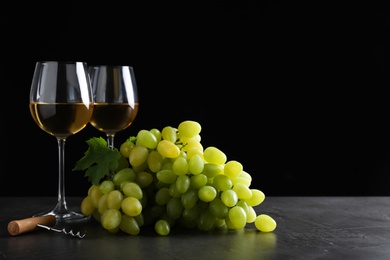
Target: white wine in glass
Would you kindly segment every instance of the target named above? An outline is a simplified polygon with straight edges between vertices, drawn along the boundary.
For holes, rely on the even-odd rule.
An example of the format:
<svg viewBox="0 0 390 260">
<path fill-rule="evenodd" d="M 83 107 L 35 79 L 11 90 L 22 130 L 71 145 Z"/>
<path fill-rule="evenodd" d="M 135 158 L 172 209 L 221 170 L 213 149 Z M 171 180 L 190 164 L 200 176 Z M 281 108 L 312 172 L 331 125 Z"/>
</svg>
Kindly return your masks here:
<svg viewBox="0 0 390 260">
<path fill-rule="evenodd" d="M 101 65 L 88 67 L 90 75 L 93 92 L 94 106 L 94 111 L 90 121 L 91 125 L 100 131 L 106 134 L 107 143 L 108 147 L 113 148 L 114 146 L 114 138 L 116 133 L 125 129 L 131 125 L 137 116 L 139 104 L 138 101 L 138 96 L 137 85 L 135 80 L 134 71 L 131 66 L 115 65 Z"/>
<path fill-rule="evenodd" d="M 82 221 L 90 218 L 68 208 L 65 195 L 65 147 L 66 139 L 84 129 L 88 123 L 93 113 L 93 100 L 92 89 L 88 72 L 88 68 L 86 62 L 60 61 L 40 61 L 36 63 L 30 91 L 30 101 L 29 106 L 32 117 L 37 125 L 43 130 L 57 139 L 58 145 L 58 199 L 56 205 L 52 208 L 46 211 L 36 214 L 36 216 L 49 215 L 55 215 L 57 222 Z"/>
</svg>

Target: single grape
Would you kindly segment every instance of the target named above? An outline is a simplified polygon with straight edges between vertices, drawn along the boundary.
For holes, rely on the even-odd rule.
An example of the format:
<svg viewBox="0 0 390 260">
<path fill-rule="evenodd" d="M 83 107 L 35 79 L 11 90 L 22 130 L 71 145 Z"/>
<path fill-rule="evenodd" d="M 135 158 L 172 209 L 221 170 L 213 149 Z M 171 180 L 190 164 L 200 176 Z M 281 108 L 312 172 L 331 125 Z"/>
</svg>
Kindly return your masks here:
<svg viewBox="0 0 390 260">
<path fill-rule="evenodd" d="M 265 197 L 264 193 L 261 191 L 257 189 L 251 189 L 252 195 L 249 199 L 246 199 L 248 206 L 256 206 L 260 204 L 264 201 Z"/>
<path fill-rule="evenodd" d="M 119 210 L 121 207 L 122 201 L 124 197 L 121 191 L 117 190 L 113 190 L 107 194 L 107 204 L 109 209 L 115 209 Z"/>
<path fill-rule="evenodd" d="M 113 177 L 112 182 L 113 180 L 114 185 L 119 186 L 120 186 L 122 182 L 130 182 L 135 180 L 136 178 L 136 174 L 132 168 L 124 168 L 116 173 Z"/>
<path fill-rule="evenodd" d="M 155 149 L 157 146 L 158 141 L 157 140 L 156 136 L 152 133 L 150 131 L 146 130 L 143 129 L 138 132 L 136 141 L 136 145 L 140 145 L 146 147 L 150 149 Z"/>
<path fill-rule="evenodd" d="M 255 226 L 259 231 L 264 232 L 271 232 L 276 229 L 277 225 L 275 220 L 270 216 L 266 214 L 261 214 L 257 216 L 254 222 Z"/>
<path fill-rule="evenodd" d="M 250 199 L 252 196 L 252 191 L 249 187 L 244 184 L 240 183 L 236 183 L 233 187 L 232 189 L 236 192 L 239 199 L 245 199 L 243 200 Z"/>
<path fill-rule="evenodd" d="M 226 155 L 220 150 L 217 148 L 212 146 L 205 148 L 203 156 L 205 160 L 209 163 L 212 163 L 218 165 L 225 164 L 225 163 L 227 159 Z"/>
<path fill-rule="evenodd" d="M 95 209 L 94 205 L 93 204 L 92 198 L 89 196 L 87 196 L 82 200 L 80 208 L 81 212 L 84 216 L 88 216 L 92 215 L 92 214 Z"/>
<path fill-rule="evenodd" d="M 127 197 L 133 197 L 139 200 L 141 200 L 143 196 L 143 192 L 141 188 L 137 183 L 133 182 L 128 182 L 123 186 L 122 191 Z"/>
<path fill-rule="evenodd" d="M 183 195 L 182 193 L 181 200 L 182 204 L 184 208 L 191 208 L 195 206 L 198 201 L 199 197 L 198 196 L 198 191 L 193 189 L 188 189 Z"/>
<path fill-rule="evenodd" d="M 181 175 L 177 177 L 175 185 L 176 185 L 176 190 L 180 193 L 184 193 L 189 189 L 190 185 L 190 177 L 187 175 Z"/>
<path fill-rule="evenodd" d="M 190 159 L 188 163 L 188 171 L 193 174 L 196 175 L 202 173 L 202 172 L 204 168 L 204 161 L 200 155 L 198 154 L 194 154 Z"/>
<path fill-rule="evenodd" d="M 242 207 L 238 206 L 233 206 L 233 207 L 229 209 L 229 214 L 228 212 L 229 218 L 229 219 L 235 228 L 236 229 L 240 229 L 244 228 L 247 222 L 247 218 L 245 210 Z"/>
<path fill-rule="evenodd" d="M 134 146 L 130 153 L 129 157 L 129 161 L 132 166 L 139 166 L 143 164 L 144 163 L 146 163 L 149 155 L 149 151 L 147 147 L 141 145 L 138 145 Z"/>
<path fill-rule="evenodd" d="M 155 150 L 151 150 L 153 151 L 150 151 L 149 156 L 148 154 L 147 164 L 150 170 L 155 173 L 162 169 L 163 158 L 161 154 Z"/>
<path fill-rule="evenodd" d="M 182 136 L 189 137 L 189 138 L 193 137 L 197 135 L 201 132 L 201 126 L 198 122 L 190 120 L 187 120 L 180 123 L 177 130 L 181 137 Z"/>
<path fill-rule="evenodd" d="M 122 216 L 121 212 L 117 209 L 109 209 L 105 211 L 101 217 L 101 224 L 103 227 L 104 228 L 108 230 L 114 230 L 119 227 L 119 226 L 121 222 Z"/>
<path fill-rule="evenodd" d="M 224 204 L 229 207 L 231 207 L 235 206 L 238 201 L 238 197 L 235 191 L 233 190 L 226 190 L 221 193 L 221 199 Z"/>
<path fill-rule="evenodd" d="M 218 174 L 220 175 L 216 175 L 213 179 L 213 184 L 212 184 L 217 190 L 222 191 L 228 190 L 232 188 L 233 185 L 231 179 L 227 176 L 223 174 Z"/>
<path fill-rule="evenodd" d="M 167 220 L 163 219 L 159 219 L 155 224 L 155 231 L 160 235 L 165 236 L 169 234 L 170 232 L 170 226 Z"/>
<path fill-rule="evenodd" d="M 180 154 L 180 149 L 172 142 L 168 140 L 162 140 L 158 143 L 157 147 L 157 151 L 164 157 L 169 158 L 177 158 Z"/>
<path fill-rule="evenodd" d="M 132 197 L 127 197 L 122 200 L 121 207 L 122 211 L 127 215 L 133 217 L 139 215 L 142 211 L 142 205 L 140 201 L 136 198 Z"/>
<path fill-rule="evenodd" d="M 175 143 L 177 139 L 177 129 L 173 127 L 169 126 L 167 126 L 163 128 L 161 132 L 162 136 L 162 140 L 163 139 L 167 141 L 171 141 L 169 142 Z"/>
<path fill-rule="evenodd" d="M 226 163 L 224 167 L 224 174 L 228 176 L 229 178 L 233 180 L 235 178 L 241 173 L 243 169 L 243 165 L 239 162 L 234 160 L 231 160 Z"/>
<path fill-rule="evenodd" d="M 111 191 L 115 189 L 115 185 L 113 181 L 109 180 L 104 180 L 100 185 L 99 187 L 101 191 L 103 194 L 107 194 Z"/>
<path fill-rule="evenodd" d="M 174 162 L 173 161 L 172 168 L 173 172 L 177 175 L 184 175 L 188 173 L 189 167 L 188 163 L 186 158 L 182 157 L 177 157 Z"/>
<path fill-rule="evenodd" d="M 138 223 L 135 218 L 136 217 L 133 217 L 123 214 L 119 225 L 119 229 L 126 233 L 130 234 L 131 235 L 138 235 L 140 232 L 140 227 Z"/>
<path fill-rule="evenodd" d="M 212 186 L 210 186 L 206 185 L 199 189 L 198 193 L 199 199 L 205 202 L 209 202 L 215 199 L 217 195 L 217 190 Z"/>
</svg>

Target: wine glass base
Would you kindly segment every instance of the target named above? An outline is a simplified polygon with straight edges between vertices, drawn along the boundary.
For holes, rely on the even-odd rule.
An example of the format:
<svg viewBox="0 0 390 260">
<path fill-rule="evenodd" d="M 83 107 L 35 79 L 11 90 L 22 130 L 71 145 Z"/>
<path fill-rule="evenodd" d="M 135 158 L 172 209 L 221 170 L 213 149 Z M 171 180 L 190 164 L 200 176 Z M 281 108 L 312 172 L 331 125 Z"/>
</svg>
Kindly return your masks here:
<svg viewBox="0 0 390 260">
<path fill-rule="evenodd" d="M 86 216 L 80 213 L 68 209 L 64 209 L 58 210 L 56 206 L 55 208 L 36 214 L 33 217 L 49 215 L 54 215 L 56 219 L 56 223 L 78 223 L 87 221 L 92 217 L 90 216 Z"/>
</svg>

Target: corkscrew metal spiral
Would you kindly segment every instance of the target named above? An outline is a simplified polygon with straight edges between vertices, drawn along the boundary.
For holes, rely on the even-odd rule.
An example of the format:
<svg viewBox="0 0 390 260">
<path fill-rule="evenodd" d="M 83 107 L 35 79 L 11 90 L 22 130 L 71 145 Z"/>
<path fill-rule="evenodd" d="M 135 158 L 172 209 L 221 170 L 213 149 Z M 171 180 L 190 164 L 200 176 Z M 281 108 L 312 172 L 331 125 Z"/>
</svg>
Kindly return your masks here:
<svg viewBox="0 0 390 260">
<path fill-rule="evenodd" d="M 65 233 L 63 234 L 74 236 L 72 237 L 84 238 L 86 234 L 86 233 L 81 234 L 79 231 L 76 233 L 73 232 L 73 230 L 68 231 L 67 232 L 65 228 L 61 229 L 57 229 L 47 226 L 41 224 L 37 224 L 37 227 L 43 228 L 48 230 L 60 233 Z"/>
</svg>

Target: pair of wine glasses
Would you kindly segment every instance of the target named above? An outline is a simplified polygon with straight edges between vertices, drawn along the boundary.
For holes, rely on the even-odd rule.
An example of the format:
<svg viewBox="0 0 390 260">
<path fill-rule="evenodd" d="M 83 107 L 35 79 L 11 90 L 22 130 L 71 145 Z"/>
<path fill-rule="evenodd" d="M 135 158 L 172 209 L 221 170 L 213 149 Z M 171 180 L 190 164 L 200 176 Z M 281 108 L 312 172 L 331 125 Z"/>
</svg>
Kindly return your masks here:
<svg viewBox="0 0 390 260">
<path fill-rule="evenodd" d="M 57 139 L 58 145 L 58 199 L 56 205 L 52 208 L 34 216 L 55 215 L 57 222 L 81 221 L 89 219 L 82 214 L 67 207 L 65 193 L 65 142 L 68 137 L 77 133 L 86 127 L 88 123 L 100 131 L 105 133 L 108 147 L 114 149 L 114 137 L 116 133 L 125 129 L 131 125 L 135 119 L 138 112 L 138 94 L 133 67 L 121 65 L 110 65 L 88 66 L 86 62 L 70 61 L 40 61 L 36 63 L 31 86 L 29 107 L 32 117 L 37 125 L 44 131 Z"/>
</svg>

